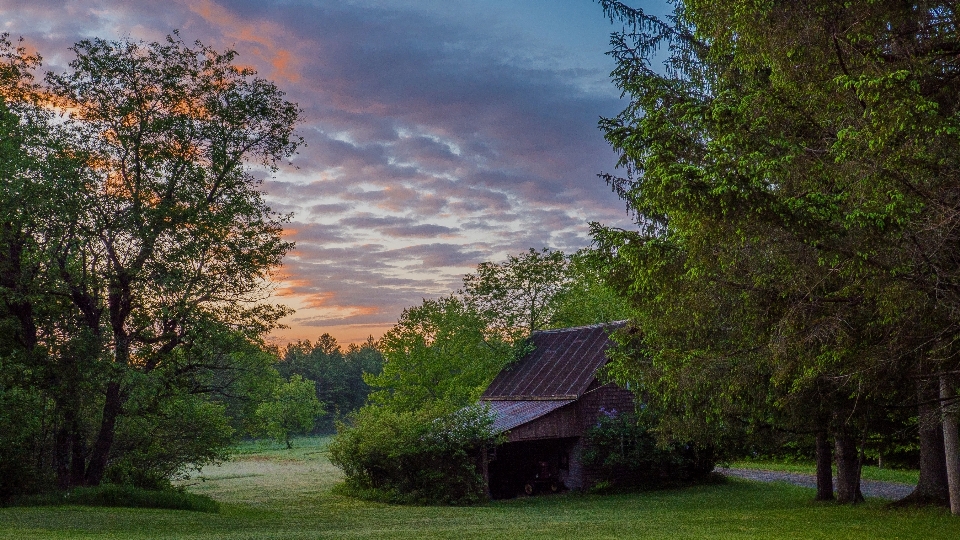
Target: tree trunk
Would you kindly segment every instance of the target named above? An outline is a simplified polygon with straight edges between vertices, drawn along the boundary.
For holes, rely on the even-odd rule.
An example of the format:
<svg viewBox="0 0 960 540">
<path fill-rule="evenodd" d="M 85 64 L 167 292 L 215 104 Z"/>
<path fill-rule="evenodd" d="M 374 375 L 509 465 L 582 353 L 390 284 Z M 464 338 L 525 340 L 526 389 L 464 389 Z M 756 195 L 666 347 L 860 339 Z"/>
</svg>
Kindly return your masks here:
<svg viewBox="0 0 960 540">
<path fill-rule="evenodd" d="M 837 471 L 837 501 L 842 504 L 855 504 L 864 500 L 860 487 L 860 481 L 861 465 L 854 436 L 841 432 L 835 436 Z"/>
<path fill-rule="evenodd" d="M 124 399 L 121 394 L 120 380 L 108 383 L 98 435 L 93 447 L 86 473 L 85 485 L 96 486 L 101 483 L 115 438 L 116 422 L 122 411 Z M 132 303 L 129 292 L 129 279 L 122 273 L 110 282 L 108 300 L 110 321 L 114 340 L 114 364 L 124 367 L 129 365 L 131 350 L 131 340 L 124 327 L 131 308 Z"/>
<path fill-rule="evenodd" d="M 487 442 L 484 442 L 481 447 L 480 464 L 481 474 L 483 486 L 483 491 L 484 497 L 488 500 L 492 499 L 489 482 L 489 454 Z"/>
<path fill-rule="evenodd" d="M 70 422 L 64 419 L 63 423 L 56 432 L 54 450 L 54 460 L 57 482 L 57 487 L 62 490 L 71 488 L 70 465 L 70 445 L 71 439 L 69 431 Z"/>
<path fill-rule="evenodd" d="M 937 403 L 939 399 L 939 387 L 935 380 L 928 379 L 917 382 L 918 402 L 918 424 L 920 451 L 919 476 L 917 486 L 908 496 L 895 503 L 896 506 L 948 506 L 949 496 L 942 424 Z"/>
<path fill-rule="evenodd" d="M 85 435 L 78 420 L 72 428 L 71 474 L 71 486 L 78 486 L 83 485 L 86 465 L 86 457 L 87 451 Z"/>
<path fill-rule="evenodd" d="M 122 406 L 120 391 L 120 384 L 116 382 L 108 383 L 104 404 L 100 430 L 97 437 L 86 473 L 85 485 L 95 486 L 101 483 L 115 436 L 116 421 L 120 414 Z"/>
<path fill-rule="evenodd" d="M 956 407 L 956 394 L 948 378 L 942 375 L 940 379 L 940 394 L 942 413 L 945 458 L 949 491 L 949 498 L 951 513 L 956 516 L 960 515 L 960 453 L 960 434 L 958 434 L 958 417 Z"/>
<path fill-rule="evenodd" d="M 832 453 L 828 433 L 824 431 L 816 433 L 816 471 L 817 493 L 815 501 L 829 501 L 834 500 L 832 468 Z"/>
</svg>

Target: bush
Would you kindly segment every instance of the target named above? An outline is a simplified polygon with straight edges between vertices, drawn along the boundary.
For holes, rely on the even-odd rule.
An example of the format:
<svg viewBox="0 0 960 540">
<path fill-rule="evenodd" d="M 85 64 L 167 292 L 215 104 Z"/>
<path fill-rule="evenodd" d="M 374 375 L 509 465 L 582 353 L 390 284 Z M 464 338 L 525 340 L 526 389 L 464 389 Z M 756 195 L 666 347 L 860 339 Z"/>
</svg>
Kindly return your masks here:
<svg viewBox="0 0 960 540">
<path fill-rule="evenodd" d="M 330 447 L 331 461 L 346 473 L 345 492 L 364 498 L 389 502 L 431 504 L 472 504 L 484 499 L 483 480 L 478 470 L 479 449 L 484 442 L 492 439 L 492 420 L 483 408 L 477 406 L 451 411 L 438 410 L 430 407 L 415 411 L 398 411 L 384 407 L 365 406 L 354 417 L 354 427 L 338 424 L 338 433 Z"/>
<path fill-rule="evenodd" d="M 100 486 L 76 488 L 68 491 L 50 493 L 23 498 L 15 501 L 15 506 L 35 506 L 68 505 L 167 509 L 207 512 L 215 513 L 219 511 L 218 503 L 208 497 L 175 490 L 148 490 L 126 485 L 105 484 Z"/>
<path fill-rule="evenodd" d="M 619 414 L 603 412 L 600 416 L 596 425 L 587 430 L 585 437 L 585 447 L 582 457 L 584 465 L 593 468 L 599 484 L 622 488 L 630 487 L 651 488 L 686 484 L 702 479 L 713 470 L 715 463 L 713 452 L 707 448 L 701 448 L 689 443 L 683 444 L 674 443 L 665 446 L 659 445 L 653 433 L 654 419 L 646 414 Z"/>
<path fill-rule="evenodd" d="M 41 415 L 44 411 L 45 401 L 37 394 L 21 389 L 5 387 L 0 379 L 0 505 L 16 496 L 37 491 L 44 487 L 44 480 L 37 472 L 37 442 L 43 438 Z"/>
<path fill-rule="evenodd" d="M 153 412 L 145 407 L 133 414 L 122 417 L 118 423 L 114 452 L 116 456 L 106 470 L 104 481 L 111 484 L 128 485 L 149 490 L 164 490 L 170 487 L 171 478 L 185 477 L 189 469 L 199 470 L 201 466 L 226 460 L 233 440 L 233 431 L 224 412 L 224 406 L 194 395 L 179 395 L 163 400 Z M 128 408 L 143 406 L 138 401 L 131 399 Z"/>
</svg>

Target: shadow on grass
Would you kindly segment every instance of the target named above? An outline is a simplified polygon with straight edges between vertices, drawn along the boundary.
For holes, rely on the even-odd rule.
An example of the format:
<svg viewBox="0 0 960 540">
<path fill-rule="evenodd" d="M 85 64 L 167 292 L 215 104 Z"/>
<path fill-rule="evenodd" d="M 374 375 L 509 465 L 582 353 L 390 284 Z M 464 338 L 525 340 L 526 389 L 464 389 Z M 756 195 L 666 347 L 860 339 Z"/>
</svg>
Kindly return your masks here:
<svg viewBox="0 0 960 540">
<path fill-rule="evenodd" d="M 10 506 L 55 506 L 66 505 L 163 509 L 182 510 L 215 513 L 219 512 L 219 504 L 209 497 L 176 490 L 149 490 L 128 486 L 107 484 L 100 486 L 75 488 L 71 490 L 30 496 L 14 500 Z"/>
</svg>

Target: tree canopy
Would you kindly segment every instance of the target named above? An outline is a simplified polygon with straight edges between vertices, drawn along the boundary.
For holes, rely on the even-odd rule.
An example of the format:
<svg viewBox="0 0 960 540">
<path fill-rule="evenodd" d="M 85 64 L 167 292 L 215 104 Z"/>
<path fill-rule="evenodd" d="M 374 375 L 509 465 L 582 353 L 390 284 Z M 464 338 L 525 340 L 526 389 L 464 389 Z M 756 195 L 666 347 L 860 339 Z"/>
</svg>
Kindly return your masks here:
<svg viewBox="0 0 960 540">
<path fill-rule="evenodd" d="M 345 352 L 332 335 L 324 333 L 314 342 L 303 340 L 287 345 L 276 367 L 280 374 L 288 379 L 294 376 L 300 376 L 316 384 L 316 397 L 326 408 L 327 414 L 318 420 L 314 433 L 329 433 L 334 431 L 336 421 L 344 421 L 349 414 L 354 412 L 366 403 L 372 388 L 364 381 L 364 375 L 375 376 L 382 372 L 383 357 L 375 340 L 371 337 L 361 344 L 350 344 Z"/>
<path fill-rule="evenodd" d="M 284 218 L 265 205 L 253 168 L 271 170 L 301 144 L 293 129 L 301 112 L 274 84 L 235 64 L 236 53 L 183 42 L 176 33 L 160 43 L 91 39 L 76 43 L 67 71 L 47 74 L 41 84 L 31 78 L 40 63 L 3 37 L 0 41 L 0 152 L 4 152 L 0 222 L 0 324 L 2 334 L 0 398 L 31 402 L 47 423 L 29 435 L 36 455 L 38 485 L 53 477 L 61 487 L 96 484 L 138 468 L 166 473 L 215 458 L 232 432 L 213 400 L 251 388 L 255 374 L 270 378 L 272 357 L 262 353 L 262 337 L 287 310 L 263 302 L 270 293 L 270 275 L 291 245 L 280 237 Z M 162 440 L 139 436 L 175 418 L 184 425 L 209 425 L 217 435 L 189 451 L 170 451 L 162 468 L 143 461 Z"/>
<path fill-rule="evenodd" d="M 614 371 L 620 378 L 638 380 L 667 414 L 664 432 L 712 438 L 747 433 L 763 425 L 834 435 L 838 457 L 841 501 L 858 500 L 857 443 L 901 405 L 922 403 L 916 388 L 956 370 L 956 319 L 949 282 L 957 249 L 951 238 L 955 216 L 957 137 L 956 29 L 952 4 L 934 2 L 676 2 L 673 17 L 662 21 L 619 2 L 602 0 L 606 14 L 626 25 L 613 39 L 614 81 L 630 102 L 620 115 L 600 121 L 608 141 L 620 154 L 621 175 L 603 175 L 637 217 L 635 231 L 594 227 L 595 238 L 607 257 L 611 282 L 632 299 L 638 315 Z"/>
</svg>

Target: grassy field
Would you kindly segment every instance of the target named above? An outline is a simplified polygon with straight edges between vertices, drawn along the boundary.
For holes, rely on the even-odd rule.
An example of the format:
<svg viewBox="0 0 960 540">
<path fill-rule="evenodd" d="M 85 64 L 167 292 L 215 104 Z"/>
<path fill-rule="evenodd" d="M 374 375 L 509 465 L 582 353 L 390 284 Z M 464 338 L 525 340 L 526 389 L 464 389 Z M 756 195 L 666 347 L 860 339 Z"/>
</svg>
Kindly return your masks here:
<svg viewBox="0 0 960 540">
<path fill-rule="evenodd" d="M 757 484 L 744 481 L 680 490 L 620 495 L 564 495 L 501 501 L 478 507 L 403 507 L 359 501 L 330 493 L 341 474 L 326 460 L 326 439 L 300 439 L 292 451 L 268 444 L 241 446 L 235 460 L 204 472 L 204 479 L 188 481 L 190 491 L 211 496 L 222 503 L 220 514 L 179 511 L 77 507 L 0 508 L 0 538 L 31 539 L 75 538 L 150 539 L 228 538 L 233 539 L 385 538 L 579 539 L 612 538 L 790 538 L 794 539 L 875 538 L 960 539 L 960 520 L 938 510 L 892 511 L 876 500 L 854 508 L 810 502 L 812 490 L 779 484 Z"/>
</svg>

